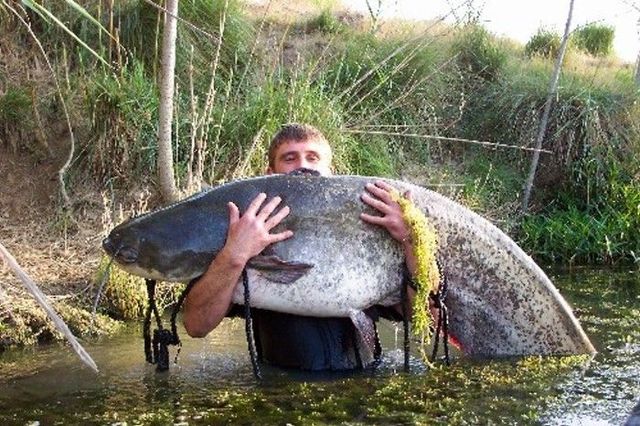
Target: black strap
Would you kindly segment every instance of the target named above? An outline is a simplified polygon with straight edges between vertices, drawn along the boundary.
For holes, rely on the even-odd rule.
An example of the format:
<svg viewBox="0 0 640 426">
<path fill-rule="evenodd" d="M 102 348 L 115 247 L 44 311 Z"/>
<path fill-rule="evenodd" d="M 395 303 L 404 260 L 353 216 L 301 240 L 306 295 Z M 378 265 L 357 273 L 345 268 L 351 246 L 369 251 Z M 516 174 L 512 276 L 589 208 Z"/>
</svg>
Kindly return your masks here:
<svg viewBox="0 0 640 426">
<path fill-rule="evenodd" d="M 440 280 L 437 292 L 430 292 L 429 296 L 438 310 L 438 319 L 435 332 L 435 340 L 431 360 L 433 363 L 436 358 L 438 350 L 440 336 L 442 333 L 442 338 L 444 353 L 444 358 L 446 365 L 450 365 L 449 349 L 448 344 L 448 309 L 445 303 L 446 296 L 448 291 L 448 283 L 447 278 L 439 261 L 437 260 L 437 266 L 440 272 Z"/>
<path fill-rule="evenodd" d="M 145 353 L 146 361 L 150 363 L 154 363 L 154 358 L 151 350 L 152 346 L 151 331 L 150 333 L 151 323 L 151 316 L 152 312 L 157 312 L 157 309 L 154 309 L 155 305 L 155 293 L 156 281 L 147 279 L 146 284 L 148 299 L 148 305 L 146 310 L 145 317 L 143 324 L 144 351 Z"/>
<path fill-rule="evenodd" d="M 254 376 L 260 381 L 262 378 L 258 362 L 258 356 L 256 351 L 252 315 L 251 317 L 250 295 L 249 282 L 246 267 L 242 272 L 243 285 L 244 291 L 244 304 L 245 326 L 246 335 Z"/>
<path fill-rule="evenodd" d="M 401 288 L 401 302 L 404 337 L 403 347 L 404 349 L 404 372 L 410 372 L 410 328 L 407 305 L 408 305 L 408 293 L 407 286 L 409 286 L 416 290 L 415 285 L 412 281 L 409 273 L 406 267 L 405 268 L 404 279 Z"/>
<path fill-rule="evenodd" d="M 177 333 L 176 322 L 177 313 L 193 282 L 188 285 L 181 295 L 172 315 L 171 320 L 171 330 L 167 330 L 163 328 L 161 318 L 155 302 L 155 295 L 156 281 L 147 279 L 146 282 L 148 298 L 149 303 L 147 309 L 143 326 L 144 349 L 146 361 L 152 364 L 156 364 L 156 371 L 165 371 L 169 369 L 169 356 L 168 345 L 179 345 L 175 363 L 180 350 L 181 343 Z M 151 316 L 152 312 L 156 321 L 157 328 L 153 332 L 153 339 L 151 336 Z"/>
</svg>

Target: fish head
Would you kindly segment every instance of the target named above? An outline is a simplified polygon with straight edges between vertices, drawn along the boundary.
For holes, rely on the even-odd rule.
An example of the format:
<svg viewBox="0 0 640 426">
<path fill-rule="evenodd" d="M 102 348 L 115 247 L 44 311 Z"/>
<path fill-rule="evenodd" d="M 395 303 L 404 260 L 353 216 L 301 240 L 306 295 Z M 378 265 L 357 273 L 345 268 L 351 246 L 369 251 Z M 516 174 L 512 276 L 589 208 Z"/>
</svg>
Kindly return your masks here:
<svg viewBox="0 0 640 426">
<path fill-rule="evenodd" d="M 102 246 L 105 252 L 116 261 L 121 268 L 130 273 L 144 278 L 165 281 L 186 282 L 203 274 L 211 261 L 224 243 L 228 224 L 226 213 L 217 217 L 215 213 L 202 208 L 185 208 L 186 205 L 176 205 L 135 218 L 116 226 L 102 242 Z"/>
</svg>

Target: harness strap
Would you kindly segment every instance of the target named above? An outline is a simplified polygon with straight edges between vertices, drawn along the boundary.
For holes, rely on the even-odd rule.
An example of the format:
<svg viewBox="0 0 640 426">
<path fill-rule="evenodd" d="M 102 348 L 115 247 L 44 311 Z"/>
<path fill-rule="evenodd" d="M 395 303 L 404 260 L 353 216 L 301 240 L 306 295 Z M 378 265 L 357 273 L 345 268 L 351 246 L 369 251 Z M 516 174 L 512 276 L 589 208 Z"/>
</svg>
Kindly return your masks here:
<svg viewBox="0 0 640 426">
<path fill-rule="evenodd" d="M 444 274 L 439 260 L 436 260 L 437 266 L 440 271 L 440 280 L 437 292 L 430 292 L 429 297 L 438 311 L 438 319 L 435 332 L 435 340 L 431 358 L 431 362 L 435 361 L 437 355 L 440 337 L 442 333 L 442 338 L 444 353 L 444 358 L 446 365 L 450 365 L 450 360 L 448 342 L 449 338 L 448 333 L 449 318 L 448 317 L 448 309 L 445 303 L 446 296 L 448 291 L 448 283 L 446 275 Z"/>
<path fill-rule="evenodd" d="M 155 297 L 156 281 L 147 279 L 146 284 L 149 303 L 146 312 L 143 328 L 144 348 L 146 361 L 152 364 L 156 364 L 156 371 L 165 371 L 169 369 L 169 356 L 168 345 L 179 345 L 176 361 L 180 350 L 181 344 L 180 340 L 178 336 L 175 322 L 178 311 L 192 283 L 185 289 L 181 295 L 177 305 L 174 309 L 171 320 L 171 330 L 167 330 L 163 328 L 161 318 L 155 302 Z M 151 315 L 153 312 L 157 327 L 153 332 L 153 339 L 151 336 Z"/>
<path fill-rule="evenodd" d="M 253 322 L 251 314 L 249 281 L 246 269 L 244 267 L 242 274 L 244 293 L 244 305 L 245 327 L 246 336 L 253 370 L 254 376 L 260 381 L 262 378 L 258 362 L 258 356 L 256 350 L 254 333 Z"/>
<path fill-rule="evenodd" d="M 154 358 L 152 352 L 152 342 L 150 329 L 151 327 L 151 315 L 154 310 L 155 302 L 154 298 L 155 294 L 156 281 L 147 279 L 146 284 L 148 299 L 148 305 L 146 310 L 145 317 L 143 324 L 144 351 L 147 363 L 154 363 Z"/>
<path fill-rule="evenodd" d="M 404 362 L 404 371 L 408 373 L 410 370 L 410 327 L 408 315 L 408 295 L 407 286 L 412 287 L 415 291 L 415 285 L 411 279 L 408 271 L 405 266 L 405 275 L 403 284 L 401 287 L 401 301 L 403 329 L 404 335 L 403 334 Z"/>
</svg>

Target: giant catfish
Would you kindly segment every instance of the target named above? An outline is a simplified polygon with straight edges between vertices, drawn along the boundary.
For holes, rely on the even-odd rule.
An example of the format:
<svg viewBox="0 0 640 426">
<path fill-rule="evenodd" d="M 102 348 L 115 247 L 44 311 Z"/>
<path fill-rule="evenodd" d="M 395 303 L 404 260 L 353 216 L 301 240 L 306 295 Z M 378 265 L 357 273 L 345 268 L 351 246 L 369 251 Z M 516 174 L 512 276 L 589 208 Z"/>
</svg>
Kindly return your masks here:
<svg viewBox="0 0 640 426">
<path fill-rule="evenodd" d="M 380 178 L 357 176 L 270 175 L 230 182 L 195 195 L 160 210 L 148 213 L 118 225 L 103 242 L 103 247 L 125 270 L 142 277 L 167 281 L 186 282 L 204 273 L 212 259 L 224 244 L 228 225 L 228 202 L 232 200 L 243 212 L 258 193 L 266 193 L 268 197 L 280 196 L 292 211 L 274 231 L 292 229 L 294 237 L 268 247 L 267 252 L 251 260 L 247 266 L 252 306 L 294 314 L 323 317 L 351 317 L 358 329 L 362 311 L 374 305 L 391 305 L 399 303 L 403 273 L 403 253 L 399 244 L 380 228 L 363 222 L 358 215 L 364 211 L 373 212 L 360 199 L 366 183 L 374 182 Z M 449 333 L 460 343 L 462 352 L 473 357 L 495 357 L 538 354 L 593 354 L 595 350 L 565 300 L 539 266 L 508 236 L 485 219 L 459 204 L 433 191 L 398 180 L 383 179 L 401 192 L 410 191 L 413 200 L 435 227 L 439 240 L 439 258 L 449 285 L 447 300 L 450 318 Z M 232 300 L 236 303 L 243 304 L 243 285 L 238 285 Z"/>
</svg>

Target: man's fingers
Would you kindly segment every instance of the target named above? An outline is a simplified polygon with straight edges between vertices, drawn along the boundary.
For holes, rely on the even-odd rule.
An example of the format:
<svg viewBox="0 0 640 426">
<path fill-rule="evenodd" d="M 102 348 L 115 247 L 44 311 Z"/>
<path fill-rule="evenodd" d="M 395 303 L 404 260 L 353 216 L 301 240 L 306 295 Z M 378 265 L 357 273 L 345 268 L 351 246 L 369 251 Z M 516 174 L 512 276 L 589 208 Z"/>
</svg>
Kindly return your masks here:
<svg viewBox="0 0 640 426">
<path fill-rule="evenodd" d="M 394 190 L 392 186 L 382 181 L 376 181 L 374 185 L 370 183 L 366 184 L 366 189 L 374 195 L 383 201 L 388 204 L 393 202 L 390 192 Z"/>
<path fill-rule="evenodd" d="M 395 189 L 393 186 L 384 181 L 379 180 L 375 182 L 375 185 L 387 191 L 388 192 Z"/>
<path fill-rule="evenodd" d="M 389 205 L 382 201 L 378 199 L 374 198 L 369 195 L 365 193 L 361 196 L 362 201 L 369 205 L 370 206 L 384 214 L 389 213 L 390 209 Z"/>
<path fill-rule="evenodd" d="M 229 223 L 230 225 L 234 224 L 239 221 L 239 210 L 237 206 L 232 202 L 228 202 L 229 216 Z"/>
<path fill-rule="evenodd" d="M 380 225 L 386 225 L 387 221 L 385 217 L 371 215 L 366 213 L 361 213 L 360 217 L 361 217 L 362 220 L 371 224 Z"/>
<path fill-rule="evenodd" d="M 247 209 L 245 213 L 246 214 L 256 215 L 257 212 L 259 208 L 267 197 L 265 193 L 259 193 L 250 204 Z"/>
<path fill-rule="evenodd" d="M 271 244 L 279 242 L 287 239 L 293 236 L 293 232 L 289 230 L 287 230 L 282 232 L 274 234 L 270 234 L 269 237 L 269 243 Z"/>
<path fill-rule="evenodd" d="M 275 196 L 277 197 L 272 198 L 268 203 L 264 205 L 256 217 L 262 221 L 266 221 L 267 219 L 275 209 L 280 203 L 281 202 L 281 198 L 279 196 Z"/>
<path fill-rule="evenodd" d="M 276 226 L 290 213 L 290 208 L 287 206 L 285 206 L 281 209 L 274 215 L 265 222 L 265 225 L 268 230 L 270 230 Z"/>
</svg>

